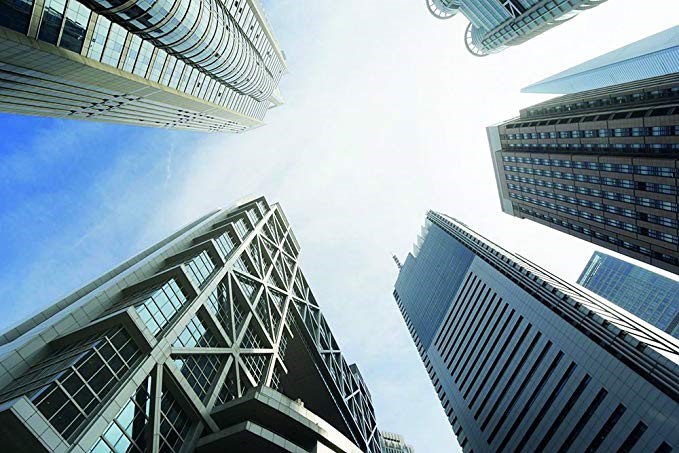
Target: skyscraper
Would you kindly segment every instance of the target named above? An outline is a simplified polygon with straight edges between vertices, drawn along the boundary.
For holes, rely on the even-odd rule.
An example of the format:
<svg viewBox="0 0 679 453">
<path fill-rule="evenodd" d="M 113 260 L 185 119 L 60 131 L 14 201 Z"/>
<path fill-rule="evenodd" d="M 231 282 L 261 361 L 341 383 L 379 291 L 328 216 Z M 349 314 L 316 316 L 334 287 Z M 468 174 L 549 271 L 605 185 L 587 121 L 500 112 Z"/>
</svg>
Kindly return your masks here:
<svg viewBox="0 0 679 453">
<path fill-rule="evenodd" d="M 518 45 L 572 18 L 582 10 L 591 9 L 607 0 L 426 0 L 429 11 L 439 19 L 449 19 L 461 11 L 470 21 L 465 32 L 464 41 L 469 52 L 476 56 L 484 56 L 501 51 L 510 46 Z"/>
<path fill-rule="evenodd" d="M 385 431 L 381 431 L 381 443 L 382 453 L 415 453 L 415 449 L 410 445 L 406 443 L 404 437 L 401 435 Z"/>
<path fill-rule="evenodd" d="M 379 452 L 379 436 L 370 395 L 356 365 L 348 365 L 298 265 L 299 246 L 280 207 L 260 198 L 228 209 L 211 212 L 98 278 L 67 297 L 0 335 L 0 438 L 6 451 L 74 451 L 78 452 L 143 451 L 319 451 Z"/>
<path fill-rule="evenodd" d="M 584 287 L 630 312 L 658 328 L 679 339 L 679 282 L 627 262 L 599 252 L 594 252 L 579 278 L 578 283 Z"/>
<path fill-rule="evenodd" d="M 198 130 L 240 132 L 262 125 L 266 110 L 283 102 L 276 86 L 286 69 L 285 57 L 272 32 L 271 27 L 258 0 L 159 0 L 154 2 L 137 0 L 14 0 L 0 2 L 0 111 L 13 113 L 94 120 L 149 126 Z"/>
<path fill-rule="evenodd" d="M 534 264 L 501 248 L 450 217 L 430 211 L 414 250 L 403 263 L 393 293 L 450 423 L 464 451 L 670 451 L 679 444 L 679 342 L 616 306 L 560 279 Z"/>
<path fill-rule="evenodd" d="M 623 47 L 590 60 L 521 89 L 525 93 L 549 93 L 570 94 L 648 78 L 671 74 L 679 71 L 679 25 Z"/>
<path fill-rule="evenodd" d="M 679 184 L 679 73 L 667 75 L 559 97 L 522 110 L 519 117 L 488 127 L 487 131 L 502 210 L 519 218 L 526 218 L 628 256 L 679 274 L 678 188 Z"/>
</svg>

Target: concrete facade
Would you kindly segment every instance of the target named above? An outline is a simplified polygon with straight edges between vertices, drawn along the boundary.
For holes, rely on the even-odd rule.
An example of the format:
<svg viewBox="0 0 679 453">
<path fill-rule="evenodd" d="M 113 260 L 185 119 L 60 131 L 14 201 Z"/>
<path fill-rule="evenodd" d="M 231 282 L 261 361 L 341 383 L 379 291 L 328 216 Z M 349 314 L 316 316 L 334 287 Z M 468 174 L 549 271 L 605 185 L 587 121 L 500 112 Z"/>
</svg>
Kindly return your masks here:
<svg viewBox="0 0 679 453">
<path fill-rule="evenodd" d="M 509 252 L 476 233 L 461 222 L 430 210 L 416 248 L 404 262 L 395 285 L 394 296 L 450 423 L 464 452 L 507 451 L 670 451 L 679 445 L 679 392 L 679 342 L 611 303 L 564 281 L 525 259 Z"/>
<path fill-rule="evenodd" d="M 487 131 L 502 210 L 518 218 L 526 218 L 617 252 L 675 273 L 679 273 L 679 199 L 679 73 L 559 97 L 521 110 L 519 117 L 488 127 Z"/>
<path fill-rule="evenodd" d="M 258 0 L 225 1 L 175 0 L 113 2 L 106 0 L 19 0 L 0 3 L 0 110 L 11 113 L 91 120 L 167 128 L 213 131 L 241 132 L 262 125 L 266 110 L 283 102 L 277 87 L 286 69 L 285 57 L 272 32 L 271 27 Z"/>
<path fill-rule="evenodd" d="M 381 431 L 381 441 L 382 453 L 415 453 L 414 447 L 406 443 L 406 442 L 403 436 L 399 434 L 383 431 Z"/>
<path fill-rule="evenodd" d="M 10 451 L 99 452 L 122 451 L 257 451 L 379 451 L 379 434 L 370 395 L 357 367 L 346 362 L 298 265 L 299 246 L 279 205 L 269 205 L 263 197 L 211 212 L 46 309 L 0 334 L 0 438 Z"/>
</svg>

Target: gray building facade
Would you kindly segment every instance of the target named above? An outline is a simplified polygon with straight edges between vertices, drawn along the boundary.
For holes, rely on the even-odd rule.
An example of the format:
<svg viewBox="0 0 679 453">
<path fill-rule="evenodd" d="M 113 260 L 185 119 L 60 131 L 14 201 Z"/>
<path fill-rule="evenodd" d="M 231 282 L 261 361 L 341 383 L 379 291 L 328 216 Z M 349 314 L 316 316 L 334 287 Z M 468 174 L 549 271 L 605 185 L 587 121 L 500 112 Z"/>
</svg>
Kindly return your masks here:
<svg viewBox="0 0 679 453">
<path fill-rule="evenodd" d="M 606 87 L 619 84 L 675 73 L 679 71 L 679 25 L 671 28 L 615 50 L 590 60 L 523 88 L 521 91 L 525 93 L 548 93 L 569 94 Z"/>
<path fill-rule="evenodd" d="M 170 452 L 263 451 L 280 452 L 319 451 L 380 452 L 379 439 L 371 397 L 357 367 L 347 363 L 298 264 L 299 246 L 279 204 L 269 205 L 264 197 L 209 213 L 58 302 L 0 335 L 0 439 L 6 451 L 94 452 L 137 451 Z"/>
<path fill-rule="evenodd" d="M 460 12 L 471 21 L 466 29 L 464 39 L 467 50 L 475 56 L 484 56 L 501 51 L 510 46 L 518 45 L 572 18 L 582 11 L 598 6 L 607 0 L 426 0 L 429 11 L 438 19 L 450 19 Z"/>
<path fill-rule="evenodd" d="M 206 131 L 240 132 L 262 125 L 267 110 L 283 103 L 277 86 L 286 68 L 285 57 L 276 40 L 259 0 L 159 0 L 154 2 L 138 0 L 16 0 L 0 2 L 0 112 L 93 120 L 148 126 Z"/>
<path fill-rule="evenodd" d="M 505 451 L 671 451 L 679 445 L 679 342 L 616 306 L 560 279 L 522 257 L 506 251 L 453 218 L 430 211 L 414 250 L 404 262 L 395 285 L 394 296 L 450 423 L 464 452 Z"/>
<path fill-rule="evenodd" d="M 402 435 L 385 431 L 381 431 L 381 443 L 382 453 L 415 453 L 415 449 L 411 445 L 407 444 L 403 436 Z"/>
<path fill-rule="evenodd" d="M 650 271 L 625 261 L 600 252 L 595 252 L 592 256 L 579 277 L 577 283 L 591 291 L 623 308 L 661 330 L 679 339 L 679 282 Z"/>
<path fill-rule="evenodd" d="M 559 97 L 521 110 L 519 117 L 488 127 L 487 131 L 502 210 L 519 218 L 526 218 L 630 257 L 679 274 L 678 187 L 679 183 L 679 73 L 667 75 Z"/>
</svg>

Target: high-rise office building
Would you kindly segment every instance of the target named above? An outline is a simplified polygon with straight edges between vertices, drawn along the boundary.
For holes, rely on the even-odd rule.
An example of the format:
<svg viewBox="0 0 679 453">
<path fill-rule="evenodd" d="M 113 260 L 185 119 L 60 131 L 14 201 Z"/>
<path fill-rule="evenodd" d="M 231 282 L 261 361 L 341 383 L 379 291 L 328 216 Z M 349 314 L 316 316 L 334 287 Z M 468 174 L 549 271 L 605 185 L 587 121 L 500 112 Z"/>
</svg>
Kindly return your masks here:
<svg viewBox="0 0 679 453">
<path fill-rule="evenodd" d="M 261 198 L 226 209 L 209 213 L 44 310 L 0 335 L 0 436 L 4 451 L 155 452 L 273 451 L 278 452 L 316 451 L 380 452 L 379 439 L 370 395 L 356 365 L 348 365 L 298 264 L 299 246 L 280 207 Z"/>
<path fill-rule="evenodd" d="M 549 93 L 570 94 L 648 78 L 671 74 L 679 71 L 679 25 L 600 56 L 523 88 L 521 91 L 525 93 Z"/>
<path fill-rule="evenodd" d="M 623 308 L 658 328 L 679 339 L 679 282 L 650 271 L 620 259 L 595 251 L 576 283 Z"/>
<path fill-rule="evenodd" d="M 403 436 L 398 434 L 384 431 L 381 431 L 381 453 L 415 453 L 415 449 L 411 445 L 407 444 Z"/>
<path fill-rule="evenodd" d="M 520 218 L 526 218 L 628 256 L 679 274 L 678 185 L 679 181 L 679 73 L 667 75 L 559 97 L 522 110 L 519 117 L 487 128 L 496 179 L 503 211 Z"/>
<path fill-rule="evenodd" d="M 426 0 L 429 11 L 438 19 L 450 19 L 460 12 L 465 15 L 470 21 L 465 32 L 464 41 L 469 52 L 476 56 L 484 56 L 501 51 L 510 46 L 518 45 L 572 18 L 581 11 L 597 6 L 607 0 Z"/>
<path fill-rule="evenodd" d="M 266 110 L 283 102 L 276 86 L 286 69 L 285 57 L 273 34 L 259 0 L 129 0 L 2 0 L 0 4 L 0 112 L 106 121 L 127 124 L 208 131 L 240 132 L 262 125 Z"/>
<path fill-rule="evenodd" d="M 463 451 L 538 451 L 542 452 L 571 451 L 670 451 L 679 447 L 679 342 L 611 303 L 564 281 L 525 259 L 507 251 L 476 233 L 460 222 L 442 214 L 429 212 L 416 247 L 404 262 L 395 285 L 394 296 Z"/>
</svg>

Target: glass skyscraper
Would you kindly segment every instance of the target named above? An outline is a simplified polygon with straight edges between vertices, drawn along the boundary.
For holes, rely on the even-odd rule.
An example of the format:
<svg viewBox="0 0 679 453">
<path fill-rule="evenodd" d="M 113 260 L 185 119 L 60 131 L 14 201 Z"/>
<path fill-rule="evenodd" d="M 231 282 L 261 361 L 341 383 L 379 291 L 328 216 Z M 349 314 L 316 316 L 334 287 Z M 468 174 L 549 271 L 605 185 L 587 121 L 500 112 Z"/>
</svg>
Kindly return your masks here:
<svg viewBox="0 0 679 453">
<path fill-rule="evenodd" d="M 525 218 L 674 273 L 679 274 L 679 127 L 679 71 L 672 74 L 562 96 L 522 109 L 519 116 L 487 128 L 488 137 L 501 206 L 504 212 L 519 218 Z"/>
<path fill-rule="evenodd" d="M 259 0 L 129 0 L 1 0 L 0 5 L 0 111 L 14 113 L 94 120 L 149 126 L 198 130 L 240 132 L 262 125 L 266 110 L 283 102 L 277 87 L 286 68 L 285 57 L 276 40 Z"/>
<path fill-rule="evenodd" d="M 570 94 L 648 78 L 671 74 L 679 71 L 679 25 L 623 47 L 590 60 L 542 80 L 522 89 L 523 93 L 549 93 Z"/>
<path fill-rule="evenodd" d="M 658 328 L 679 339 L 679 282 L 655 273 L 630 263 L 596 251 L 592 256 L 579 278 L 578 283 L 584 287 L 630 312 Z"/>
<path fill-rule="evenodd" d="M 279 204 L 269 205 L 264 197 L 209 213 L 44 310 L 0 334 L 0 438 L 4 452 L 141 452 L 312 451 L 380 452 L 379 439 L 371 397 L 357 367 L 347 363 L 298 264 L 299 245 Z"/>
<path fill-rule="evenodd" d="M 460 12 L 470 20 L 464 36 L 465 44 L 469 52 L 476 56 L 485 56 L 522 43 L 572 18 L 582 10 L 591 9 L 607 0 L 425 0 L 430 12 L 439 19 L 450 19 Z"/>
<path fill-rule="evenodd" d="M 414 250 L 401 266 L 393 294 L 459 443 L 465 452 L 508 451 L 636 451 L 673 451 L 679 444 L 679 342 L 659 332 L 613 304 L 562 280 L 533 263 L 498 246 L 453 218 L 430 211 Z"/>
</svg>

